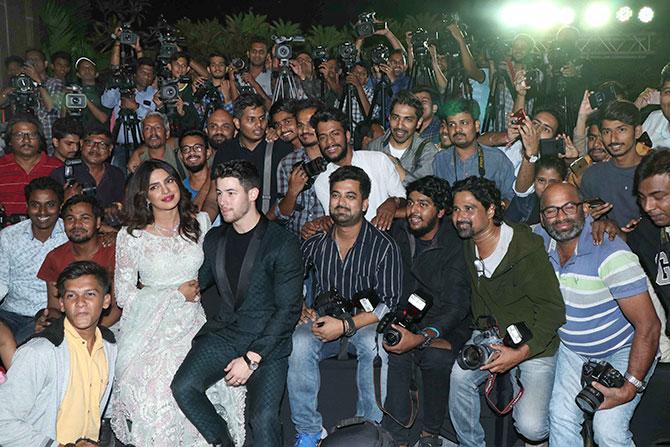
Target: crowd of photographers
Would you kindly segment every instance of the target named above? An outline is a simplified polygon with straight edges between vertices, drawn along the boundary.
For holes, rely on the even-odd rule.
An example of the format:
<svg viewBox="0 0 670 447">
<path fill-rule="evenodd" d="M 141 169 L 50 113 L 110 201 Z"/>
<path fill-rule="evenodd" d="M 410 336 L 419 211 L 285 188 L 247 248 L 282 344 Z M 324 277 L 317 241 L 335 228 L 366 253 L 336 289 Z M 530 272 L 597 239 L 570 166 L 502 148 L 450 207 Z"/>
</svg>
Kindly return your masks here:
<svg viewBox="0 0 670 447">
<path fill-rule="evenodd" d="M 530 445 L 581 445 L 583 435 L 602 446 L 633 446 L 630 419 L 658 362 L 670 361 L 670 346 L 665 331 L 670 299 L 670 151 L 670 64 L 661 71 L 659 85 L 645 89 L 632 103 L 615 78 L 590 90 L 584 76 L 589 64 L 578 55 L 576 29 L 562 28 L 548 54 L 538 55 L 532 37 L 519 34 L 508 47 L 497 42 L 478 47 L 454 16 L 445 25 L 449 38 L 438 39 L 419 29 L 405 34 L 405 44 L 372 14 L 363 14 L 354 28 L 359 39 L 334 49 L 305 49 L 299 37 L 274 36 L 272 42 L 251 38 L 245 59 L 214 52 L 203 62 L 190 57 L 169 26 L 159 30 L 157 58 L 146 58 L 138 35 L 125 26 L 116 30 L 111 56 L 111 75 L 102 83 L 95 59 L 57 52 L 48 57 L 37 48 L 4 59 L 9 78 L 0 91 L 0 106 L 7 125 L 0 167 L 0 246 L 0 360 L 8 374 L 16 348 L 59 316 L 59 275 L 71 261 L 92 260 L 114 273 L 114 236 L 124 222 L 126 182 L 146 160 L 162 160 L 173 167 L 195 206 L 221 225 L 215 170 L 219 165 L 245 159 L 256 168 L 260 182 L 256 209 L 301 240 L 304 269 L 303 305 L 292 338 L 286 383 L 297 447 L 330 445 L 318 408 L 320 360 L 350 354 L 357 358 L 357 415 L 390 433 L 399 446 L 487 445 L 480 421 L 482 383 L 486 402 L 499 414 L 512 412 L 516 430 Z M 28 446 L 12 428 L 25 417 L 6 403 L 0 407 L 0 445 Z M 30 414 L 28 431 L 51 437 L 56 416 L 48 410 Z M 99 435 L 91 429 L 67 441 L 78 446 L 105 445 L 105 423 Z M 117 331 L 122 313 L 113 296 L 99 324 Z M 509 402 L 496 402 L 494 386 L 509 382 L 513 396 Z M 12 396 L 15 379 L 0 385 L 0 395 Z M 366 45 L 374 35 L 390 44 Z M 424 390 L 417 395 L 417 370 Z"/>
</svg>

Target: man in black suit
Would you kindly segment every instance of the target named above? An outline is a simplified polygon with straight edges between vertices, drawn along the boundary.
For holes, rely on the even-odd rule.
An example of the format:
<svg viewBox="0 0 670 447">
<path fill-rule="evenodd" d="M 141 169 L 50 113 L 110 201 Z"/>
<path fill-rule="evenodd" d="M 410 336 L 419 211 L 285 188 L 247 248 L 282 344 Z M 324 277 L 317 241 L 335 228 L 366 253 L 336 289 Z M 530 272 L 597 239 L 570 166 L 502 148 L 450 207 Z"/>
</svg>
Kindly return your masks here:
<svg viewBox="0 0 670 447">
<path fill-rule="evenodd" d="M 257 170 L 250 161 L 235 160 L 218 165 L 215 174 L 217 201 L 225 224 L 208 232 L 203 245 L 205 257 L 199 276 L 207 322 L 194 339 L 192 348 L 177 372 L 171 386 L 174 396 L 182 411 L 210 444 L 232 446 L 227 424 L 217 413 L 215 408 L 205 395 L 205 390 L 223 378 L 232 386 L 247 385 L 249 407 L 247 411 L 253 446 L 278 446 L 282 444 L 279 416 L 280 404 L 284 392 L 293 331 L 301 312 L 303 267 L 300 248 L 296 238 L 281 226 L 269 221 L 259 213 L 255 203 L 260 193 L 260 178 Z M 208 287 L 215 287 L 216 293 L 208 293 Z"/>
</svg>

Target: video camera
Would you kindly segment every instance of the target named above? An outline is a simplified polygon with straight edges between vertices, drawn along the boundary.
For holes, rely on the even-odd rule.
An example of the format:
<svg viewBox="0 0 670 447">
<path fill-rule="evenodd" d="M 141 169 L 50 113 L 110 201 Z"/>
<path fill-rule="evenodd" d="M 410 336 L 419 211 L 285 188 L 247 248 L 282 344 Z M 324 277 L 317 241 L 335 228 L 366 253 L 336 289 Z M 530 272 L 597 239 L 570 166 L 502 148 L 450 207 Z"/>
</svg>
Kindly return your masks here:
<svg viewBox="0 0 670 447">
<path fill-rule="evenodd" d="M 124 23 L 121 27 L 121 32 L 118 38 L 120 44 L 132 46 L 135 45 L 138 39 L 138 35 L 134 32 L 133 32 L 129 23 Z"/>
<path fill-rule="evenodd" d="M 455 40 L 450 32 L 447 31 L 443 33 L 447 38 L 441 40 L 437 46 L 440 53 L 450 56 L 453 58 L 458 58 L 456 63 L 461 63 L 458 60 L 461 53 L 459 43 Z M 468 29 L 468 25 L 462 22 L 458 13 L 456 12 L 442 14 L 442 25 L 445 29 L 454 24 L 458 26 L 466 40 L 469 40 Z"/>
<path fill-rule="evenodd" d="M 323 46 L 319 45 L 312 50 L 311 55 L 313 61 L 314 67 L 318 69 L 319 66 L 328 60 L 329 56 L 329 53 L 327 48 Z"/>
<path fill-rule="evenodd" d="M 67 187 L 78 182 L 74 177 L 74 166 L 80 165 L 83 163 L 81 159 L 67 159 L 64 163 L 64 169 L 65 187 Z M 97 190 L 96 186 L 85 187 L 84 188 L 82 184 L 82 194 L 90 196 L 95 196 Z"/>
<path fill-rule="evenodd" d="M 532 337 L 532 333 L 528 327 L 524 322 L 519 322 L 508 326 L 505 335 L 501 339 L 498 327 L 494 325 L 489 325 L 488 329 L 481 331 L 473 337 L 472 343 L 466 344 L 460 351 L 457 358 L 457 362 L 462 369 L 469 370 L 476 370 L 492 361 L 493 354 L 496 352 L 490 345 L 501 344 L 508 347 L 515 348 L 529 341 Z"/>
<path fill-rule="evenodd" d="M 376 22 L 375 12 L 363 12 L 358 17 L 358 22 L 354 25 L 354 29 L 357 37 L 362 38 L 366 38 L 374 35 L 375 31 L 385 29 L 387 26 L 387 22 Z"/>
<path fill-rule="evenodd" d="M 34 114 L 37 107 L 39 94 L 31 77 L 23 73 L 11 78 L 10 82 L 11 86 L 14 90 L 8 97 L 10 104 L 17 113 L 21 112 L 26 113 Z"/>
<path fill-rule="evenodd" d="M 108 84 L 108 88 L 118 88 L 122 97 L 131 97 L 134 95 L 135 87 L 134 76 L 135 70 L 133 66 L 129 64 L 125 64 L 114 70 L 113 70 Z"/>
<path fill-rule="evenodd" d="M 290 37 L 273 35 L 272 39 L 275 43 L 275 48 L 274 57 L 280 60 L 283 64 L 287 64 L 289 60 L 293 57 L 293 50 L 289 42 L 305 43 L 305 40 L 303 36 L 292 36 Z"/>
<path fill-rule="evenodd" d="M 353 66 L 356 62 L 357 58 L 357 49 L 352 42 L 345 42 L 338 47 L 338 55 L 346 71 L 349 72 Z"/>
<path fill-rule="evenodd" d="M 81 116 L 83 112 L 87 105 L 87 99 L 86 95 L 82 91 L 82 87 L 76 84 L 72 84 L 66 88 L 70 91 L 65 95 L 65 107 L 67 110 L 69 115 L 76 117 Z"/>
<path fill-rule="evenodd" d="M 401 332 L 392 327 L 392 323 L 398 325 L 416 334 L 419 330 L 417 324 L 425 315 L 432 306 L 432 300 L 426 300 L 416 293 L 413 293 L 409 296 L 407 306 L 403 309 L 387 313 L 377 325 L 376 332 L 383 335 L 384 342 L 390 346 L 394 346 L 401 342 L 402 336 Z"/>
</svg>

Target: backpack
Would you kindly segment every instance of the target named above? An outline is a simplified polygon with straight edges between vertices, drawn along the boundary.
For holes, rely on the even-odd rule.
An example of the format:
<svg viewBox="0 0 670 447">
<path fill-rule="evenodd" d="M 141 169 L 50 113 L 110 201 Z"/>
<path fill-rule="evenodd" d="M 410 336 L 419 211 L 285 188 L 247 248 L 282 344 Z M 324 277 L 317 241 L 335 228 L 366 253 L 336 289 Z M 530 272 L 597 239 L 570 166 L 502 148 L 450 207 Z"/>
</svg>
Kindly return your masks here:
<svg viewBox="0 0 670 447">
<path fill-rule="evenodd" d="M 329 435 L 318 445 L 321 447 L 397 447 L 397 444 L 388 431 L 377 425 L 360 417 L 349 418 L 341 421 L 331 430 Z"/>
</svg>

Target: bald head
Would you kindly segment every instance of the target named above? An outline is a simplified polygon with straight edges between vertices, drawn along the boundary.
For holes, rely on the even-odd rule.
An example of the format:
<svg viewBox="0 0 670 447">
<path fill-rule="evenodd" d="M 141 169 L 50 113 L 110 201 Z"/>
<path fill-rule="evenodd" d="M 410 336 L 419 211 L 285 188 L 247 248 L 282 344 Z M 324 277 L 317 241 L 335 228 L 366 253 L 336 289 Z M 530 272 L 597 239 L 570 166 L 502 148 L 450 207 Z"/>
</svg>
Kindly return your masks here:
<svg viewBox="0 0 670 447">
<path fill-rule="evenodd" d="M 210 144 L 213 148 L 218 149 L 227 141 L 233 139 L 235 132 L 235 127 L 233 121 L 233 117 L 230 113 L 223 109 L 216 109 L 209 115 L 207 122 L 207 133 L 209 138 Z"/>
<path fill-rule="evenodd" d="M 541 201 L 541 208 L 552 205 L 557 205 L 552 202 L 564 200 L 565 199 L 563 203 L 570 201 L 577 203 L 581 201 L 581 196 L 579 190 L 574 185 L 567 183 L 552 183 L 544 191 Z"/>
</svg>

